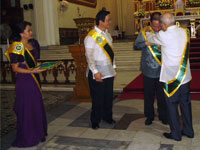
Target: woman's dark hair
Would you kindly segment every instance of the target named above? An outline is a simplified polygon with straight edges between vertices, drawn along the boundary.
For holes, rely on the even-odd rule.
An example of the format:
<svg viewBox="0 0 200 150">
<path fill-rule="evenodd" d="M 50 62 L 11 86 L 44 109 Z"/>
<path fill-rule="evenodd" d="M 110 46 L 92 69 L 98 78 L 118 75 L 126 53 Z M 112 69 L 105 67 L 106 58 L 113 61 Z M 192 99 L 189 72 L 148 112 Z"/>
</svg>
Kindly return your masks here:
<svg viewBox="0 0 200 150">
<path fill-rule="evenodd" d="M 31 26 L 32 24 L 30 22 L 24 21 L 22 22 L 15 24 L 17 25 L 12 26 L 12 32 L 13 30 L 12 36 L 12 40 L 15 41 L 20 41 L 21 40 L 21 36 L 20 33 L 23 33 L 26 28 L 27 25 Z"/>
<path fill-rule="evenodd" d="M 158 20 L 159 22 L 161 14 L 160 12 L 153 12 L 150 17 L 150 21 L 153 22 L 151 21 Z"/>
<path fill-rule="evenodd" d="M 111 13 L 110 12 L 105 10 L 102 10 L 98 12 L 96 16 L 96 24 L 98 27 L 99 23 L 100 20 L 104 22 L 107 15 Z"/>
</svg>

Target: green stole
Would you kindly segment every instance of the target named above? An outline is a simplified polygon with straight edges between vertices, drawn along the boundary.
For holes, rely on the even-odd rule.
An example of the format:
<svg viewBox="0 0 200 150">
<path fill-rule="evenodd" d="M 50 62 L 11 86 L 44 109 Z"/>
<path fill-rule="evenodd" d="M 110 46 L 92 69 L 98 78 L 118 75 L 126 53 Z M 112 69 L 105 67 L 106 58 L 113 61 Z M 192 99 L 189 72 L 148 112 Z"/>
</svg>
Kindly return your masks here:
<svg viewBox="0 0 200 150">
<path fill-rule="evenodd" d="M 114 56 L 113 50 L 112 47 L 106 39 L 105 37 L 100 34 L 100 33 L 93 29 L 94 30 L 91 30 L 88 34 L 88 36 L 92 37 L 102 49 L 109 59 L 111 63 L 112 64 L 113 64 Z"/>
<path fill-rule="evenodd" d="M 159 49 L 158 45 L 151 45 L 153 46 L 148 46 L 149 49 L 151 53 L 158 63 L 161 65 L 161 51 Z M 147 41 L 146 32 L 145 33 L 145 28 L 143 28 L 142 31 L 142 33 L 146 41 Z M 151 33 L 154 33 L 153 28 L 152 30 L 151 26 L 148 26 L 151 31 Z"/>
<path fill-rule="evenodd" d="M 169 81 L 166 83 L 164 83 L 164 91 L 167 96 L 170 97 L 178 90 L 182 83 L 186 75 L 187 71 L 187 67 L 189 56 L 189 52 L 190 38 L 190 34 L 188 29 L 185 29 L 187 36 L 187 42 L 185 46 L 184 52 L 182 57 L 181 64 L 175 78 L 173 80 Z M 154 57 L 160 65 L 162 64 L 161 59 L 161 53 L 158 49 L 158 46 L 156 45 L 152 45 L 154 46 L 148 46 L 149 49 Z M 144 27 L 142 30 L 143 37 L 144 35 L 145 40 L 147 40 L 145 29 Z M 155 33 L 154 32 L 150 26 L 149 26 L 151 33 Z"/>
<path fill-rule="evenodd" d="M 36 63 L 34 58 L 31 53 L 23 44 L 24 43 L 18 42 L 13 42 L 11 46 L 9 47 L 5 53 L 5 54 L 10 62 L 10 58 L 9 54 L 12 53 L 19 55 L 22 55 L 24 57 L 25 61 L 26 67 L 30 70 L 36 66 Z M 31 74 L 33 78 L 38 86 L 38 87 L 40 90 L 41 92 L 41 86 L 39 74 L 33 73 Z"/>
<path fill-rule="evenodd" d="M 187 43 L 186 43 L 182 57 L 181 64 L 175 78 L 173 80 L 169 81 L 168 82 L 164 84 L 164 91 L 167 96 L 170 97 L 178 90 L 182 83 L 185 77 L 186 76 L 189 58 L 189 54 L 190 40 L 190 34 L 188 29 L 185 29 L 187 36 Z"/>
</svg>

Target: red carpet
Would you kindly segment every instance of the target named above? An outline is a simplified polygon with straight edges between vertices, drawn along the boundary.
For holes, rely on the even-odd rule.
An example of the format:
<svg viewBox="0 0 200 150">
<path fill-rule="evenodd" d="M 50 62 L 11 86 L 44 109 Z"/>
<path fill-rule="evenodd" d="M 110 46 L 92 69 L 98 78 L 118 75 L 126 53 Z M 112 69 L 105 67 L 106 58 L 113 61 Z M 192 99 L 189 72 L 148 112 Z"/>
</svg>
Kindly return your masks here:
<svg viewBox="0 0 200 150">
<path fill-rule="evenodd" d="M 200 39 L 191 39 L 190 52 L 190 63 L 192 76 L 191 87 L 191 99 L 194 100 L 200 100 L 200 77 L 199 79 L 200 73 Z M 118 97 L 121 99 L 144 99 L 144 93 L 143 80 L 143 76 L 141 73 L 138 77 L 131 82 L 123 89 L 123 93 Z"/>
<path fill-rule="evenodd" d="M 143 80 L 143 76 L 141 73 L 137 78 L 127 85 L 123 90 L 123 94 L 118 97 L 121 99 L 144 99 L 144 95 L 143 91 L 144 93 Z M 200 70 L 194 70 L 190 71 L 192 72 L 191 91 L 191 96 L 192 100 L 200 100 L 200 80 L 199 78 L 200 74 Z"/>
</svg>

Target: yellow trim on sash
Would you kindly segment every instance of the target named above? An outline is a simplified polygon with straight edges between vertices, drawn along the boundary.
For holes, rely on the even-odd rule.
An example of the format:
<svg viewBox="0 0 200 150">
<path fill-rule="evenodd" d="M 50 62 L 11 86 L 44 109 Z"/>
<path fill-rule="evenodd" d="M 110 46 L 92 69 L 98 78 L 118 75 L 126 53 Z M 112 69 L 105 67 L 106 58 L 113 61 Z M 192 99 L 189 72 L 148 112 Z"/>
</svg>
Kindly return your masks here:
<svg viewBox="0 0 200 150">
<path fill-rule="evenodd" d="M 22 42 L 13 42 L 10 47 L 9 47 L 5 53 L 5 54 L 10 62 L 10 58 L 9 54 L 12 53 L 20 55 L 23 55 L 24 57 L 24 53 L 25 51 L 24 46 Z"/>
<path fill-rule="evenodd" d="M 160 65 L 163 63 L 161 62 L 160 61 L 156 56 L 154 52 L 155 51 L 153 51 L 151 46 L 148 46 L 148 47 L 151 52 L 153 56 Z M 144 37 L 145 41 L 147 41 L 147 38 L 145 30 L 147 28 L 143 28 L 142 31 L 142 33 Z M 150 28 L 151 32 L 150 33 L 154 34 L 154 32 L 152 28 L 150 27 L 152 26 L 147 26 Z M 161 61 L 162 61 L 162 60 L 161 59 Z"/>
<path fill-rule="evenodd" d="M 188 31 L 187 30 L 189 29 L 183 29 L 186 31 L 187 37 L 187 43 L 186 43 L 182 57 L 181 64 L 175 78 L 174 79 L 167 82 L 166 84 L 170 84 L 176 80 L 177 80 L 179 74 L 181 70 L 181 67 L 183 64 L 184 59 L 187 48 L 187 45 L 190 41 L 190 39 L 187 33 Z M 169 97 L 172 97 L 170 96 L 174 95 L 174 93 L 178 90 L 182 83 L 186 75 L 188 67 L 188 64 L 189 58 L 186 65 L 186 68 L 183 79 L 182 80 L 178 86 L 177 86 L 175 90 L 174 88 L 174 91 L 169 94 L 165 89 L 164 87 L 164 90 L 165 94 Z"/>
<path fill-rule="evenodd" d="M 29 48 L 26 48 L 22 42 L 13 42 L 11 46 L 9 47 L 5 53 L 5 54 L 7 57 L 9 61 L 11 61 L 10 58 L 9 54 L 12 53 L 20 55 L 22 55 L 24 58 L 25 59 L 25 55 L 24 54 L 26 50 L 31 57 L 35 64 L 36 65 L 35 59 L 34 58 L 31 53 L 28 49 Z M 41 88 L 40 85 L 38 81 L 33 73 L 31 73 L 31 74 L 34 79 L 40 90 L 41 92 Z M 31 67 L 30 69 L 26 61 L 26 59 L 25 61 L 26 66 L 30 71 L 31 69 Z"/>
<path fill-rule="evenodd" d="M 111 63 L 112 64 L 113 64 L 112 60 L 110 56 L 104 48 L 104 47 L 107 43 L 111 48 L 112 49 L 113 49 L 111 45 L 109 43 L 104 36 L 103 36 L 98 32 L 94 29 L 92 30 L 88 33 L 88 36 L 92 37 L 98 44 L 102 49 L 109 59 Z"/>
<path fill-rule="evenodd" d="M 34 74 L 35 73 L 31 73 L 31 74 L 34 79 L 40 90 L 41 92 L 42 90 L 39 83 Z M 28 49 L 29 48 L 25 48 L 25 49 L 29 54 L 34 62 L 35 66 L 36 64 L 35 60 L 31 53 Z M 31 67 L 30 69 L 26 61 L 25 62 L 25 63 L 28 69 L 31 70 Z"/>
</svg>

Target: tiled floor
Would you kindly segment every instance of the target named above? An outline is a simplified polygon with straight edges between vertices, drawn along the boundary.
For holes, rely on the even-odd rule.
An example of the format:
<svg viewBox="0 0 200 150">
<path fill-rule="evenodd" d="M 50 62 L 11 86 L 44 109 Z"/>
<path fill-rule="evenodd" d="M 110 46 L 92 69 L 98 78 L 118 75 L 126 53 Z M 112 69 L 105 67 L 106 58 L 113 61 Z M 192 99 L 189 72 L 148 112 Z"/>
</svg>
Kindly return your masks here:
<svg viewBox="0 0 200 150">
<path fill-rule="evenodd" d="M 192 139 L 185 137 L 182 138 L 182 141 L 178 142 L 171 140 L 169 140 L 163 137 L 163 132 L 169 132 L 169 128 L 168 125 L 163 125 L 156 117 L 151 126 L 145 126 L 144 123 L 145 119 L 143 113 L 143 100 L 120 100 L 116 98 L 114 102 L 113 111 L 114 119 L 118 122 L 114 125 L 109 125 L 104 122 L 100 122 L 100 129 L 96 130 L 92 130 L 90 126 L 90 121 L 89 117 L 90 113 L 91 103 L 73 103 L 68 101 L 64 101 L 56 107 L 52 109 L 47 112 L 48 122 L 48 136 L 46 142 L 40 143 L 37 147 L 33 147 L 28 149 L 9 148 L 9 150 L 77 150 L 200 150 L 200 119 L 199 115 L 200 111 L 200 101 L 192 101 L 193 123 L 195 133 L 195 137 Z M 129 77 L 130 78 L 134 78 L 123 74 L 124 78 L 121 80 L 127 80 L 127 81 L 119 82 L 117 83 L 120 89 L 127 84 Z M 14 132 L 9 136 L 5 137 L 10 141 L 14 138 Z M 138 72 L 134 75 L 137 76 Z M 50 95 L 48 99 L 51 99 Z"/>
<path fill-rule="evenodd" d="M 101 122 L 100 129 L 94 130 L 90 128 L 90 122 L 89 118 L 91 103 L 80 103 L 76 105 L 72 103 L 68 102 L 64 105 L 58 107 L 48 113 L 48 120 L 53 116 L 59 116 L 54 118 L 48 125 L 48 132 L 49 134 L 45 143 L 41 143 L 36 147 L 30 149 L 49 150 L 200 150 L 200 122 L 199 113 L 200 101 L 192 101 L 193 109 L 193 120 L 195 133 L 195 137 L 192 139 L 185 137 L 182 138 L 182 141 L 178 142 L 171 140 L 165 139 L 162 135 L 163 132 L 168 132 L 169 130 L 168 125 L 163 125 L 156 117 L 151 126 L 145 126 L 144 121 L 145 119 L 143 115 L 143 100 L 124 100 L 120 101 L 116 100 L 113 109 L 114 119 L 118 122 L 114 125 L 109 125 L 104 122 Z M 16 148 L 11 148 L 8 150 L 16 150 Z"/>
</svg>

